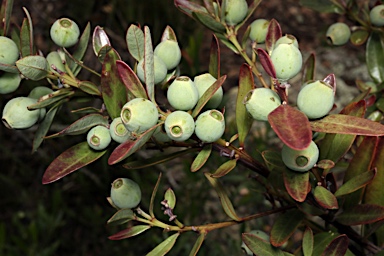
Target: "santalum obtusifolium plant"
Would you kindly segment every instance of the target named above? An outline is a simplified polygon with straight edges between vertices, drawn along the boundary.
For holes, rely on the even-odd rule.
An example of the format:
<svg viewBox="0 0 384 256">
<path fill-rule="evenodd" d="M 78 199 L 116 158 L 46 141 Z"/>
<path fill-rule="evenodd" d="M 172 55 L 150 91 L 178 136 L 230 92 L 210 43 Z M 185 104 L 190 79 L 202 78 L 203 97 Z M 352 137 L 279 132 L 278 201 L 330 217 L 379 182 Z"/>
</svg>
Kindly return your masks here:
<svg viewBox="0 0 384 256">
<path fill-rule="evenodd" d="M 334 111 L 336 77 L 332 74 L 320 79 L 314 76 L 314 54 L 304 61 L 299 45 L 300 39 L 290 35 L 284 39 L 280 24 L 274 19 L 262 23 L 260 34 L 251 19 L 261 0 L 240 0 L 204 1 L 204 5 L 185 0 L 174 0 L 175 6 L 187 15 L 206 26 L 213 34 L 209 60 L 209 69 L 204 73 L 213 76 L 208 85 L 200 85 L 203 90 L 197 88 L 194 77 L 180 73 L 181 50 L 175 33 L 171 27 L 166 27 L 158 44 L 153 46 L 151 32 L 147 26 L 130 25 L 126 34 L 127 49 L 136 63 L 132 66 L 126 63 L 112 46 L 104 29 L 96 25 L 91 36 L 91 25 L 87 24 L 81 33 L 74 21 L 66 18 L 55 24 L 51 31 L 52 40 L 58 45 L 57 51 L 45 55 L 35 49 L 32 34 L 32 21 L 27 10 L 24 25 L 15 28 L 19 38 L 10 38 L 8 21 L 2 31 L 2 40 L 10 45 L 5 52 L 1 52 L 0 68 L 4 74 L 17 74 L 23 79 L 46 82 L 47 86 L 28 95 L 10 100 L 3 109 L 2 120 L 5 126 L 12 129 L 26 129 L 36 125 L 33 151 L 37 151 L 43 140 L 72 135 L 83 136 L 84 140 L 68 149 L 54 159 L 44 173 L 42 184 L 50 184 L 108 154 L 108 165 L 122 164 L 127 170 L 148 167 L 187 155 L 194 155 L 190 170 L 197 173 L 215 152 L 227 161 L 215 169 L 204 173 L 204 177 L 216 192 L 220 203 L 229 220 L 214 220 L 211 224 L 199 223 L 183 224 L 177 215 L 175 191 L 171 189 L 166 190 L 162 202 L 155 201 L 162 173 L 154 186 L 151 199 L 142 196 L 139 183 L 121 177 L 112 183 L 109 201 L 117 211 L 107 223 L 124 225 L 121 231 L 108 237 L 113 240 L 129 238 L 155 228 L 162 229 L 170 235 L 147 255 L 163 255 L 170 251 L 180 236 L 189 231 L 196 233 L 196 243 L 190 246 L 192 255 L 196 255 L 210 231 L 243 223 L 270 215 L 275 215 L 268 231 L 257 225 L 252 230 L 267 231 L 268 239 L 261 238 L 252 231 L 243 233 L 241 245 L 247 253 L 258 255 L 347 255 L 371 255 L 379 253 L 384 243 L 384 196 L 381 190 L 384 179 L 383 99 L 384 54 L 380 13 L 369 13 L 373 8 L 368 1 L 323 1 L 314 6 L 322 10 L 328 9 L 346 14 L 356 23 L 350 36 L 352 43 L 366 46 L 367 66 L 373 81 L 355 81 L 361 93 L 338 113 Z M 222 176 L 243 175 L 232 171 L 241 165 L 256 174 L 249 179 L 266 187 L 263 193 L 272 206 L 268 211 L 250 212 L 245 216 L 239 216 L 222 182 Z M 225 103 L 214 103 L 215 108 L 208 108 L 208 103 L 221 89 L 227 78 L 220 71 L 220 50 L 219 41 L 246 61 L 239 69 L 239 79 L 235 113 L 235 124 L 226 122 Z M 48 134 L 55 116 L 62 106 L 86 97 L 102 99 L 99 109 L 90 106 L 76 111 L 85 114 L 60 132 Z M 248 144 L 253 122 L 270 126 L 279 140 L 279 151 L 274 146 L 262 152 L 255 152 L 256 146 Z M 82 61 L 90 40 L 96 59 L 103 65 L 100 71 L 93 70 Z M 153 158 L 130 160 L 137 151 L 157 150 L 159 154 Z M 98 84 L 78 79 L 79 70 L 87 71 L 100 80 Z M 326 35 L 337 45 L 345 43 L 345 33 Z M 290 85 L 289 80 L 295 76 L 302 71 L 302 85 Z M 288 102 L 288 90 L 300 91 L 296 102 Z M 154 207 L 161 205 L 167 220 L 155 215 Z M 148 213 L 140 206 L 141 199 L 150 201 Z M 20 81 L 16 78 L 11 89 L 4 89 L 4 93 L 11 93 Z M 5 8 L 1 16 L 5 20 L 10 17 L 10 9 Z M 158 89 L 166 90 L 160 105 Z M 249 26 L 243 34 L 238 33 L 243 26 Z M 178 150 L 165 154 L 168 148 Z M 343 34 L 343 38 L 333 38 Z"/>
</svg>

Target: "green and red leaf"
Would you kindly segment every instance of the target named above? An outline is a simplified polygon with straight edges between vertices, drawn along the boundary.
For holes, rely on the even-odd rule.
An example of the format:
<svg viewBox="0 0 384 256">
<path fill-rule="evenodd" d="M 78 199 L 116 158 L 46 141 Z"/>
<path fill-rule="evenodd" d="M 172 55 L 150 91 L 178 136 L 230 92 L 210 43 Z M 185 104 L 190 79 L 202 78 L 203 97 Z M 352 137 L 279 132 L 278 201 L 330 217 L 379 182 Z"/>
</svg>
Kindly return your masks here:
<svg viewBox="0 0 384 256">
<path fill-rule="evenodd" d="M 116 63 L 119 75 L 128 92 L 135 98 L 143 98 L 148 99 L 145 89 L 140 80 L 137 76 L 135 72 L 131 69 L 129 65 L 122 61 L 118 60 Z"/>
<path fill-rule="evenodd" d="M 384 206 L 377 205 L 373 204 L 359 204 L 349 209 L 345 210 L 342 213 L 336 217 L 336 220 L 342 224 L 350 226 L 355 225 L 369 224 L 372 223 L 383 220 L 384 218 Z"/>
<path fill-rule="evenodd" d="M 181 233 L 176 233 L 170 236 L 157 246 L 151 251 L 147 254 L 145 255 L 148 256 L 162 256 L 166 254 L 171 250 L 180 234 Z"/>
<path fill-rule="evenodd" d="M 349 239 L 347 235 L 343 234 L 344 235 L 341 235 L 332 240 L 330 244 L 326 247 L 322 254 L 322 256 L 336 256 L 345 255 L 348 249 L 349 241 Z"/>
<path fill-rule="evenodd" d="M 255 235 L 250 233 L 243 233 L 242 235 L 242 239 L 246 245 L 255 255 L 272 256 L 284 256 L 284 253 L 280 249 L 273 246 L 269 243 Z"/>
<path fill-rule="evenodd" d="M 151 226 L 149 225 L 138 225 L 131 227 L 121 231 L 115 234 L 108 237 L 111 240 L 120 240 L 132 237 L 140 234 L 151 228 Z"/>
<path fill-rule="evenodd" d="M 326 209 L 337 209 L 339 208 L 337 199 L 336 198 L 331 192 L 322 186 L 318 186 L 316 187 L 315 187 L 313 195 L 317 203 Z"/>
<path fill-rule="evenodd" d="M 278 247 L 283 245 L 291 236 L 297 229 L 300 224 L 302 223 L 304 216 L 304 214 L 298 210 L 294 209 L 292 210 L 287 211 L 279 216 L 275 221 L 272 227 L 270 235 L 270 241 L 273 246 Z"/>
<path fill-rule="evenodd" d="M 190 168 L 191 172 L 195 172 L 201 169 L 202 167 L 206 162 L 211 154 L 212 150 L 212 144 L 206 144 L 196 157 L 192 163 Z"/>
<path fill-rule="evenodd" d="M 283 175 L 285 187 L 289 195 L 295 200 L 299 202 L 304 202 L 305 199 L 311 188 L 311 186 L 309 180 L 309 172 L 297 172 L 290 170 L 287 168 L 284 169 Z"/>
<path fill-rule="evenodd" d="M 219 178 L 224 176 L 228 174 L 230 172 L 236 167 L 237 163 L 237 159 L 231 159 L 224 163 L 220 166 L 219 165 L 218 169 L 210 176 L 214 178 Z"/>
</svg>

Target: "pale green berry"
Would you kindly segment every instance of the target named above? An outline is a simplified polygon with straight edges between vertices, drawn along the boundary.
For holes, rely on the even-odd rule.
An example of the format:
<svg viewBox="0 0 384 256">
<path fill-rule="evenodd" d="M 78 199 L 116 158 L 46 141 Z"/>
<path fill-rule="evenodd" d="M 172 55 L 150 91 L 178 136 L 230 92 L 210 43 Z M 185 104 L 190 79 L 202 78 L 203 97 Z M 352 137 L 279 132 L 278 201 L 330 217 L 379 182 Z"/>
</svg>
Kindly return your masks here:
<svg viewBox="0 0 384 256">
<path fill-rule="evenodd" d="M 297 39 L 293 35 L 287 34 L 287 35 L 280 37 L 275 43 L 274 47 L 275 49 L 278 45 L 283 44 L 292 44 L 296 47 L 299 48 L 299 45 Z"/>
<path fill-rule="evenodd" d="M 281 105 L 281 100 L 278 94 L 274 91 L 268 88 L 256 88 L 248 93 L 245 99 L 245 105 L 247 110 L 255 120 L 264 121 L 268 121 L 268 115 L 276 108 Z"/>
<path fill-rule="evenodd" d="M 167 68 L 164 62 L 158 56 L 154 55 L 154 83 L 156 84 L 160 83 L 166 78 L 167 74 Z M 137 66 L 137 75 L 142 82 L 145 83 L 144 61 L 144 59 L 143 58 L 142 60 L 140 60 Z"/>
<path fill-rule="evenodd" d="M 249 38 L 257 43 L 264 43 L 266 39 L 266 36 L 268 31 L 269 21 L 265 19 L 255 19 L 250 25 L 250 29 Z"/>
<path fill-rule="evenodd" d="M 15 63 L 19 58 L 19 50 L 15 42 L 9 38 L 4 36 L 0 36 L 0 64 L 14 65 Z"/>
<path fill-rule="evenodd" d="M 43 86 L 36 86 L 38 87 L 34 87 L 30 92 L 28 96 L 30 98 L 37 99 L 37 100 L 44 96 L 49 94 L 53 92 L 53 90 L 51 88 Z"/>
<path fill-rule="evenodd" d="M 321 118 L 327 114 L 332 109 L 334 102 L 334 91 L 332 87 L 328 84 L 322 81 L 317 81 L 311 82 L 303 86 L 298 95 L 297 100 L 297 106 L 300 110 L 306 114 L 308 118 L 313 119 Z"/>
<path fill-rule="evenodd" d="M 51 27 L 50 32 L 51 39 L 53 40 L 55 44 L 61 47 L 70 47 L 74 45 L 78 42 L 80 34 L 80 31 L 78 25 L 72 20 L 68 18 L 63 18 L 56 20 Z"/>
<path fill-rule="evenodd" d="M 111 141 L 111 136 L 108 128 L 104 126 L 100 125 L 98 125 L 89 130 L 87 134 L 87 140 L 88 144 L 92 149 L 97 150 L 103 150 L 108 147 Z"/>
<path fill-rule="evenodd" d="M 276 77 L 280 80 L 285 81 L 293 77 L 298 74 L 302 67 L 302 55 L 299 49 L 293 44 L 280 44 L 273 50 L 271 56 L 271 60 L 274 66 L 276 73 Z"/>
<path fill-rule="evenodd" d="M 248 9 L 248 5 L 246 0 L 227 0 L 227 2 L 225 12 L 225 20 L 228 25 L 236 25 L 242 21 L 244 20 L 247 15 Z"/>
<path fill-rule="evenodd" d="M 136 133 L 141 133 L 156 125 L 158 118 L 158 111 L 156 105 L 152 102 L 146 99 L 142 98 L 135 98 L 128 102 L 124 105 L 121 111 L 121 118 L 128 131 Z"/>
<path fill-rule="evenodd" d="M 185 76 L 180 76 L 173 81 L 169 87 L 167 93 L 167 97 L 168 101 L 172 107 L 178 110 L 189 110 L 193 108 L 196 104 L 199 98 L 199 94 L 195 84 L 189 77 Z"/>
<path fill-rule="evenodd" d="M 50 70 L 54 71 L 56 69 L 53 69 L 52 65 L 53 65 L 59 70 L 65 72 L 65 67 L 59 53 L 56 51 L 51 51 L 46 57 L 47 60 L 49 65 Z"/>
<path fill-rule="evenodd" d="M 19 87 L 21 81 L 21 77 L 19 73 L 9 73 L 7 72 L 0 76 L 0 94 L 4 94 L 11 93 L 17 90 Z"/>
<path fill-rule="evenodd" d="M 382 4 L 380 5 L 378 5 L 372 8 L 369 14 L 371 23 L 375 26 L 382 27 L 380 26 L 384 26 L 384 5 Z"/>
<path fill-rule="evenodd" d="M 295 171 L 304 172 L 305 172 L 311 169 L 316 163 L 318 159 L 319 155 L 319 150 L 315 142 L 313 140 L 308 147 L 306 149 L 302 150 L 296 150 L 289 147 L 285 145 L 283 145 L 281 153 L 282 155 L 282 159 L 285 165 L 289 168 Z"/>
<path fill-rule="evenodd" d="M 205 73 L 194 77 L 194 82 L 197 89 L 198 91 L 199 97 L 200 99 L 205 92 L 212 84 L 216 82 L 217 79 L 214 77 L 209 73 Z M 222 87 L 219 87 L 218 89 L 213 95 L 210 100 L 206 103 L 205 108 L 210 109 L 217 108 L 220 104 L 222 100 L 223 96 L 223 91 Z"/>
<path fill-rule="evenodd" d="M 184 111 L 174 111 L 167 116 L 164 124 L 164 128 L 169 138 L 175 141 L 185 141 L 190 138 L 194 131 L 195 125 L 193 118 L 190 114 Z"/>
<path fill-rule="evenodd" d="M 207 110 L 199 115 L 195 123 L 195 133 L 198 138 L 202 141 L 207 143 L 211 143 L 216 141 L 222 137 L 224 133 L 225 129 L 225 120 L 223 115 L 220 111 L 216 110 Z"/>
<path fill-rule="evenodd" d="M 173 40 L 165 40 L 160 43 L 156 46 L 154 50 L 154 54 L 160 58 L 164 63 L 166 66 L 167 70 L 171 70 L 177 67 L 177 66 L 180 62 L 181 58 L 181 51 L 179 46 L 177 42 Z"/>
<path fill-rule="evenodd" d="M 337 46 L 345 44 L 348 42 L 351 35 L 351 32 L 349 26 L 344 23 L 340 22 L 332 24 L 327 30 L 326 35 L 326 36 L 330 41 L 332 44 Z"/>
<path fill-rule="evenodd" d="M 118 207 L 120 209 L 130 209 L 134 208 L 139 205 L 139 204 L 141 200 L 141 190 L 138 184 L 132 180 L 127 178 L 118 178 L 112 183 L 111 188 L 110 197 L 114 205 Z"/>
<path fill-rule="evenodd" d="M 40 115 L 40 109 L 30 110 L 26 107 L 37 103 L 38 100 L 27 97 L 16 97 L 7 102 L 3 110 L 2 119 L 5 126 L 10 129 L 24 129 L 29 128 L 35 124 L 38 120 Z"/>
<path fill-rule="evenodd" d="M 249 232 L 246 233 L 252 234 L 265 241 L 268 242 L 270 241 L 270 239 L 269 235 L 265 232 L 261 230 L 253 230 Z M 249 255 L 253 255 L 253 252 L 248 248 L 244 242 L 242 242 L 242 246 L 241 247 L 246 254 Z"/>
<path fill-rule="evenodd" d="M 109 129 L 111 137 L 114 141 L 118 143 L 122 143 L 130 139 L 131 135 L 131 132 L 128 131 L 121 119 L 121 117 L 118 117 L 114 118 L 111 124 Z"/>
</svg>

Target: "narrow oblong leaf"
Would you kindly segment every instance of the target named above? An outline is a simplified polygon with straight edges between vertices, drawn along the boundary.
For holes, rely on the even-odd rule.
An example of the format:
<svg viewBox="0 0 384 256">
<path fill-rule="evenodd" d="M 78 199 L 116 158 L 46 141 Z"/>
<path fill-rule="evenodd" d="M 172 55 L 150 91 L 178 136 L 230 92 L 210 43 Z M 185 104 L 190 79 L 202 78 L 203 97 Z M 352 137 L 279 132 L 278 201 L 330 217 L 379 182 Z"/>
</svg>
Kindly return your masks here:
<svg viewBox="0 0 384 256">
<path fill-rule="evenodd" d="M 118 225 L 123 224 L 135 218 L 134 211 L 133 213 L 132 209 L 124 208 L 126 209 L 121 209 L 114 214 L 107 222 L 107 224 L 111 224 Z"/>
<path fill-rule="evenodd" d="M 101 96 L 101 93 L 98 87 L 93 83 L 89 81 L 81 81 L 79 84 L 78 88 L 84 92 L 90 94 L 90 95 Z"/>
<path fill-rule="evenodd" d="M 290 210 L 280 215 L 275 221 L 272 227 L 270 235 L 270 241 L 273 246 L 278 247 L 284 244 L 291 236 L 302 222 L 304 215 L 301 211 L 294 209 L 295 210 Z"/>
<path fill-rule="evenodd" d="M 213 33 L 212 42 L 211 40 L 210 54 L 208 70 L 211 75 L 216 78 L 216 79 L 220 77 L 220 48 L 219 43 L 217 38 Z"/>
<path fill-rule="evenodd" d="M 243 233 L 242 235 L 242 239 L 246 245 L 255 255 L 272 256 L 284 256 L 284 253 L 280 249 L 273 246 L 269 243 L 255 235 L 250 233 Z"/>
<path fill-rule="evenodd" d="M 63 99 L 71 97 L 75 92 L 69 88 L 65 88 L 53 92 L 47 95 L 45 95 L 39 98 L 37 103 L 29 106 L 28 107 L 29 110 L 37 109 L 50 106 L 59 101 L 63 100 Z"/>
<path fill-rule="evenodd" d="M 257 51 L 257 55 L 261 64 L 263 68 L 270 77 L 275 78 L 276 78 L 276 72 L 273 64 L 269 55 L 264 49 L 259 48 L 255 51 Z"/>
<path fill-rule="evenodd" d="M 43 176 L 42 181 L 43 184 L 47 184 L 56 181 L 69 174 L 95 161 L 105 154 L 107 150 L 100 151 L 96 151 L 91 149 L 86 141 L 73 146 L 62 153 L 54 160 L 51 163 L 46 170 Z"/>
<path fill-rule="evenodd" d="M 374 178 L 376 174 L 376 169 L 372 169 L 371 171 L 368 171 L 360 174 L 350 179 L 341 186 L 339 188 L 335 193 L 336 198 L 337 197 L 349 194 L 365 186 L 371 182 Z"/>
<path fill-rule="evenodd" d="M 132 57 L 139 61 L 143 58 L 144 58 L 144 32 L 137 26 L 133 24 L 127 29 L 126 39 L 128 50 Z"/>
<path fill-rule="evenodd" d="M 241 220 L 241 218 L 237 216 L 231 201 L 230 200 L 223 186 L 218 179 L 214 178 L 211 177 L 212 174 L 208 173 L 203 173 L 216 191 L 217 193 L 223 208 L 226 214 L 232 219 L 237 221 Z"/>
<path fill-rule="evenodd" d="M 224 33 L 226 29 L 224 25 L 215 19 L 209 14 L 205 12 L 192 12 L 192 16 L 203 25 L 214 32 L 219 33 Z"/>
<path fill-rule="evenodd" d="M 33 30 L 33 26 L 31 17 L 28 11 L 25 7 L 23 7 L 23 11 L 24 11 L 27 17 L 23 19 L 23 22 L 20 31 L 20 48 L 21 56 L 24 57 L 29 56 L 34 54 Z"/>
<path fill-rule="evenodd" d="M 317 203 L 319 203 L 323 208 L 328 209 L 337 209 L 339 208 L 337 200 L 335 196 L 328 190 L 322 186 L 316 186 L 314 190 L 313 194 Z"/>
<path fill-rule="evenodd" d="M 341 214 L 336 217 L 337 221 L 345 225 L 359 225 L 373 223 L 384 219 L 384 206 L 377 205 L 373 204 L 359 204 L 347 210 L 344 210 Z"/>
<path fill-rule="evenodd" d="M 91 27 L 90 22 L 88 22 L 80 37 L 75 51 L 72 56 L 73 56 L 73 58 L 79 61 L 82 61 L 87 50 L 91 31 Z M 82 67 L 75 62 L 72 62 L 70 65 L 71 70 L 76 77 L 80 71 Z"/>
<path fill-rule="evenodd" d="M 309 173 L 310 172 L 297 172 L 290 170 L 287 168 L 285 168 L 283 174 L 284 181 L 285 187 L 290 196 L 295 200 L 299 202 L 304 202 L 310 190 Z"/>
<path fill-rule="evenodd" d="M 189 255 L 190 256 L 196 256 L 204 241 L 207 234 L 207 233 L 204 232 L 200 234 L 193 247 Z"/>
<path fill-rule="evenodd" d="M 276 19 L 271 19 L 268 26 L 268 31 L 266 37 L 265 44 L 266 48 L 269 53 L 273 50 L 275 43 L 281 36 L 282 38 L 282 32 L 280 24 L 278 23 Z"/>
<path fill-rule="evenodd" d="M 141 82 L 134 71 L 124 62 L 119 60 L 116 63 L 119 75 L 128 92 L 134 96 L 136 98 L 143 98 L 148 99 L 145 89 Z"/>
<path fill-rule="evenodd" d="M 203 148 L 196 157 L 192 163 L 190 168 L 191 172 L 195 172 L 201 169 L 201 168 L 206 162 L 211 154 L 212 150 L 212 144 L 205 144 Z"/>
<path fill-rule="evenodd" d="M 303 256 L 312 256 L 313 251 L 314 241 L 313 233 L 311 228 L 307 227 L 305 231 L 304 232 L 302 242 L 302 246 Z"/>
<path fill-rule="evenodd" d="M 314 80 L 315 76 L 315 67 L 316 67 L 315 63 L 316 63 L 315 59 L 315 54 L 313 53 L 311 53 L 309 57 L 307 59 L 304 65 L 304 69 L 303 67 L 304 73 L 302 80 L 303 83 L 305 83 L 309 81 Z"/>
<path fill-rule="evenodd" d="M 312 133 L 309 120 L 304 113 L 286 104 L 282 104 L 274 110 L 268 115 L 268 120 L 272 128 L 281 140 L 289 147 L 296 150 L 302 150 L 308 147 L 312 140 Z"/>
<path fill-rule="evenodd" d="M 155 199 L 158 189 L 161 179 L 162 175 L 162 173 L 161 172 L 160 172 L 156 183 L 151 195 L 150 203 L 149 208 L 149 213 L 151 217 L 155 218 L 154 211 L 154 203 Z"/>
<path fill-rule="evenodd" d="M 366 62 L 370 75 L 374 80 L 375 82 L 380 83 L 384 81 L 384 68 L 382 64 L 384 60 L 384 43 L 382 38 L 380 34 L 379 34 L 375 32 L 370 34 L 370 36 L 367 41 L 366 48 Z"/>
<path fill-rule="evenodd" d="M 140 234 L 151 228 L 151 226 L 149 225 L 138 225 L 131 227 L 121 231 L 115 234 L 108 237 L 111 240 L 120 240 L 132 237 Z"/>
<path fill-rule="evenodd" d="M 172 235 L 165 240 L 154 248 L 154 249 L 147 254 L 145 255 L 150 256 L 162 256 L 166 254 L 171 250 L 180 234 L 181 233 L 176 233 Z"/>
<path fill-rule="evenodd" d="M 7 35 L 11 19 L 13 6 L 13 0 L 7 0 L 2 2 L 2 8 L 1 6 L 2 13 L 1 11 L 0 17 L 4 24 L 3 25 L 2 35 L 5 36 Z"/>
<path fill-rule="evenodd" d="M 340 13 L 338 14 L 344 13 L 344 8 L 343 10 L 342 6 L 336 5 L 335 4 L 333 1 L 329 0 L 320 0 L 316 1 L 310 0 L 300 0 L 300 4 L 307 7 L 322 13 Z"/>
<path fill-rule="evenodd" d="M 237 163 L 237 159 L 231 159 L 221 165 L 211 176 L 211 177 L 215 178 L 219 178 L 224 176 L 234 169 L 236 167 Z"/>
<path fill-rule="evenodd" d="M 332 242 L 327 246 L 322 254 L 322 256 L 334 256 L 345 255 L 347 251 L 349 243 L 349 239 L 347 235 L 343 234 L 344 235 L 341 235 L 332 240 Z"/>
<path fill-rule="evenodd" d="M 154 66 L 154 56 L 152 42 L 150 30 L 146 25 L 144 28 L 144 38 L 145 42 L 144 49 L 144 72 L 146 88 L 147 93 L 150 100 L 154 103 L 156 103 L 155 98 L 155 90 L 154 73 L 155 75 Z"/>
<path fill-rule="evenodd" d="M 194 2 L 187 0 L 174 0 L 174 5 L 178 8 L 183 12 L 189 16 L 192 17 L 192 13 L 195 12 L 207 12 L 206 8 Z"/>
<path fill-rule="evenodd" d="M 27 78 L 34 81 L 37 81 L 45 78 L 49 72 L 48 71 L 48 63 L 46 59 L 42 56 L 35 55 L 27 56 L 22 58 L 17 61 L 16 60 L 16 65 L 22 75 Z"/>
</svg>

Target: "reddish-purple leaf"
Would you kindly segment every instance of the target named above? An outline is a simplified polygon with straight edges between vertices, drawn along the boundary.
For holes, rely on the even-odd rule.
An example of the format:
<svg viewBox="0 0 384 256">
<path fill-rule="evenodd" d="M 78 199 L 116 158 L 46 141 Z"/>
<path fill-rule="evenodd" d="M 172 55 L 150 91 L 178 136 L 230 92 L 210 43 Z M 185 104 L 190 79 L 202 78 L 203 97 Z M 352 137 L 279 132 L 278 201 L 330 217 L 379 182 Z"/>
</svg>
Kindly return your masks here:
<svg viewBox="0 0 384 256">
<path fill-rule="evenodd" d="M 323 83 L 324 82 L 330 85 L 333 89 L 333 90 L 335 94 L 336 88 L 336 79 L 334 74 L 329 74 L 328 76 L 323 79 Z"/>
<path fill-rule="evenodd" d="M 313 194 L 317 203 L 326 209 L 337 209 L 339 208 L 337 200 L 335 196 L 328 190 L 322 186 L 316 186 L 314 190 Z"/>
<path fill-rule="evenodd" d="M 192 17 L 192 12 L 207 12 L 207 10 L 202 6 L 193 2 L 186 0 L 174 0 L 174 5 L 183 12 L 189 16 Z"/>
<path fill-rule="evenodd" d="M 286 168 L 283 173 L 285 187 L 290 196 L 295 200 L 299 202 L 304 202 L 308 193 L 309 193 L 311 187 L 309 181 L 309 172 L 297 172 L 290 170 Z"/>
<path fill-rule="evenodd" d="M 304 232 L 302 242 L 302 246 L 303 256 L 311 256 L 313 252 L 314 240 L 313 232 L 311 228 L 307 226 Z"/>
<path fill-rule="evenodd" d="M 347 225 L 357 225 L 368 224 L 376 222 L 384 219 L 384 206 L 380 206 L 375 204 L 359 204 L 347 210 L 344 210 L 341 214 L 336 217 L 336 220 L 342 224 Z"/>
<path fill-rule="evenodd" d="M 326 248 L 322 254 L 322 256 L 336 256 L 345 255 L 347 251 L 349 243 L 349 239 L 347 235 L 343 234 L 344 235 L 341 235 L 332 240 L 332 241 Z"/>
<path fill-rule="evenodd" d="M 270 237 L 270 241 L 273 246 L 278 247 L 284 244 L 291 236 L 297 229 L 298 227 L 302 222 L 304 217 L 303 213 L 296 209 L 294 209 L 286 212 L 279 216 L 272 226 Z"/>
<path fill-rule="evenodd" d="M 167 25 L 163 32 L 161 39 L 161 41 L 171 40 L 177 42 L 177 38 L 175 33 L 173 29 L 168 25 Z"/>
<path fill-rule="evenodd" d="M 91 149 L 86 141 L 78 144 L 72 147 L 65 151 L 61 154 L 49 165 L 44 174 L 42 179 L 42 183 L 45 184 L 51 183 L 58 180 L 67 175 L 93 162 L 98 159 L 106 153 L 106 150 L 102 151 L 96 151 Z"/>
<path fill-rule="evenodd" d="M 282 104 L 269 114 L 268 117 L 269 122 L 272 128 L 281 140 L 288 146 L 293 149 L 298 150 L 302 150 L 308 147 L 312 140 L 312 133 L 309 121 L 304 113 L 286 104 Z"/>
<path fill-rule="evenodd" d="M 117 233 L 108 237 L 111 240 L 119 240 L 129 238 L 140 234 L 151 228 L 151 226 L 149 225 L 137 225 L 132 227 L 131 227 L 124 230 L 120 231 Z"/>
<path fill-rule="evenodd" d="M 209 68 L 208 69 L 210 74 L 217 79 L 218 78 L 220 77 L 220 48 L 219 43 L 217 38 L 214 33 L 211 41 L 210 56 Z"/>
<path fill-rule="evenodd" d="M 282 31 L 280 26 L 276 19 L 272 19 L 269 24 L 265 42 L 267 51 L 270 52 L 273 50 L 275 43 L 281 36 L 282 38 Z"/>
<path fill-rule="evenodd" d="M 302 80 L 303 83 L 305 83 L 309 81 L 314 80 L 315 74 L 315 65 L 316 67 L 315 54 L 313 53 L 311 53 L 309 57 L 307 59 L 304 65 L 304 69 L 303 67 L 304 73 Z"/>
<path fill-rule="evenodd" d="M 257 50 L 257 54 L 260 62 L 262 66 L 268 75 L 273 78 L 276 78 L 276 72 L 270 57 L 269 55 L 264 49 L 258 48 Z"/>
<path fill-rule="evenodd" d="M 120 77 L 122 81 L 129 93 L 131 93 L 134 97 L 135 98 L 143 98 L 148 99 L 146 92 L 142 84 L 137 76 L 133 70 L 125 62 L 118 60 L 116 63 L 117 69 Z"/>
<path fill-rule="evenodd" d="M 357 175 L 346 182 L 335 192 L 335 196 L 339 197 L 340 196 L 346 195 L 356 191 L 370 183 L 375 176 L 377 172 L 376 169 L 372 169 L 374 170 L 367 171 Z M 361 190 L 359 194 L 357 192 L 356 199 L 353 203 L 351 201 L 348 205 L 357 204 L 361 198 Z M 345 200 L 346 201 L 351 199 L 347 197 Z M 344 208 L 346 208 L 344 202 Z"/>
</svg>

